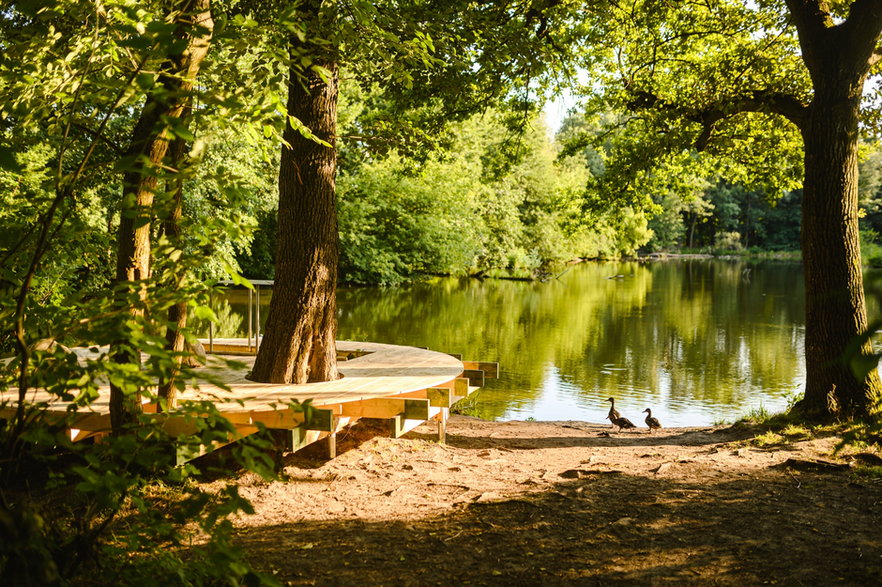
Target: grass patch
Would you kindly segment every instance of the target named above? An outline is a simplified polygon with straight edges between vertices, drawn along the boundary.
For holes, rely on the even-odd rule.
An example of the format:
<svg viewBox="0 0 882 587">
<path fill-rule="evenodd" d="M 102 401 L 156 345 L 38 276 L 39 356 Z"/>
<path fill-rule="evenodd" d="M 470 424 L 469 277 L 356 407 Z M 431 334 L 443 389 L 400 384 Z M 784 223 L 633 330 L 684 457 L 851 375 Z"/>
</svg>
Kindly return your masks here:
<svg viewBox="0 0 882 587">
<path fill-rule="evenodd" d="M 812 431 L 804 426 L 793 424 L 788 424 L 779 432 L 789 440 L 806 440 L 813 437 Z"/>
<path fill-rule="evenodd" d="M 752 409 L 740 419 L 736 421 L 734 425 L 760 425 L 788 436 L 797 436 L 804 435 L 808 437 L 815 435 L 817 431 L 815 428 L 806 427 L 805 422 L 799 418 L 798 414 L 793 413 L 789 410 L 778 413 L 773 413 L 767 410 L 762 403 L 757 407 Z"/>
<path fill-rule="evenodd" d="M 840 452 L 844 450 L 863 451 L 868 450 L 872 451 L 882 449 L 882 421 L 877 421 L 873 422 L 855 422 L 848 425 L 837 425 L 838 433 L 842 436 L 841 440 L 836 447 L 836 452 Z"/>
<path fill-rule="evenodd" d="M 751 423 L 760 424 L 767 423 L 772 418 L 772 414 L 767 410 L 761 402 L 759 406 L 750 410 L 743 419 Z"/>
<path fill-rule="evenodd" d="M 784 436 L 772 431 L 768 431 L 763 434 L 757 436 L 750 442 L 754 445 L 760 447 L 765 447 L 777 445 L 787 442 L 787 440 Z"/>
<path fill-rule="evenodd" d="M 882 466 L 877 466 L 857 465 L 853 470 L 854 475 L 868 481 L 878 482 L 882 482 Z"/>
</svg>

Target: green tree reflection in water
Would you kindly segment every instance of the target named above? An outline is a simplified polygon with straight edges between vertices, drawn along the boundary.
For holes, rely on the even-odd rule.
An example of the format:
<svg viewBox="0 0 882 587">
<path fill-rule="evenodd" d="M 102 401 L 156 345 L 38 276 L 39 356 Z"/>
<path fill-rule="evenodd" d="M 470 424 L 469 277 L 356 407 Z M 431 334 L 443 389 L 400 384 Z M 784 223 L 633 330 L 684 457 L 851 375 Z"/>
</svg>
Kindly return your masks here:
<svg viewBox="0 0 882 587">
<path fill-rule="evenodd" d="M 478 411 L 483 418 L 603 421 L 608 409 L 607 397 L 615 395 L 619 409 L 636 422 L 646 406 L 668 426 L 703 425 L 722 419 L 733 420 L 761 404 L 768 410 L 784 409 L 788 397 L 803 384 L 803 294 L 801 265 L 795 263 L 685 260 L 647 263 L 587 263 L 572 267 L 558 278 L 545 283 L 447 278 L 395 288 L 341 288 L 338 293 L 339 338 L 421 346 L 481 360 L 499 360 L 501 379 L 489 382 L 478 398 Z M 232 292 L 233 309 L 245 310 L 241 293 Z"/>
</svg>

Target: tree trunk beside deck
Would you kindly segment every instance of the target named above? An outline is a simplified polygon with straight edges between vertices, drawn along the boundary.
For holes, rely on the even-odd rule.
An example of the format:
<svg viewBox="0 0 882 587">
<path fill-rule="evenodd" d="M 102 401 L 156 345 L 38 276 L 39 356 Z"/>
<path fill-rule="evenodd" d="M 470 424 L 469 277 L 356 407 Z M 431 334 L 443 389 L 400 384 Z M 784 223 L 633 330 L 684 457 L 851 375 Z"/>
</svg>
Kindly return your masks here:
<svg viewBox="0 0 882 587">
<path fill-rule="evenodd" d="M 184 353 L 186 345 L 184 334 L 188 318 L 187 301 L 180 301 L 170 307 L 167 314 L 166 349 L 172 352 L 173 365 L 168 377 L 160 382 L 157 394 L 159 399 L 164 401 L 166 409 L 171 410 L 176 407 L 177 393 L 176 379 L 179 377 L 184 360 Z M 182 138 L 177 136 L 170 146 L 168 156 L 172 169 L 177 170 L 177 174 L 169 183 L 169 190 L 172 194 L 172 207 L 167 217 L 163 222 L 163 232 L 173 245 L 183 249 L 183 233 L 181 225 L 183 214 L 183 182 L 181 171 L 185 161 L 187 142 Z M 189 105 L 181 117 L 185 119 L 190 115 Z"/>
<path fill-rule="evenodd" d="M 161 65 L 157 83 L 164 91 L 148 94 L 133 133 L 127 155 L 132 158 L 131 167 L 123 174 L 123 195 L 118 232 L 116 279 L 118 285 L 130 285 L 139 289 L 140 303 L 129 308 L 130 314 L 136 318 L 144 316 L 143 304 L 146 300 L 146 285 L 140 285 L 151 277 L 151 224 L 154 216 L 153 203 L 160 170 L 168 149 L 172 134 L 163 120 L 181 117 L 188 103 L 195 78 L 209 49 L 214 25 L 210 10 L 210 0 L 183 0 L 174 3 L 173 10 L 182 11 L 176 15 L 178 37 L 187 41 L 182 48 L 167 57 Z M 117 434 L 124 425 L 133 422 L 141 411 L 141 399 L 138 393 L 128 393 L 111 383 L 110 412 L 113 431 Z M 121 364 L 140 363 L 138 352 L 121 341 L 112 346 L 113 361 Z"/>
<path fill-rule="evenodd" d="M 251 376 L 254 381 L 273 383 L 302 383 L 332 380 L 338 377 L 336 361 L 336 284 L 338 273 L 338 235 L 335 186 L 336 160 L 335 140 L 338 86 L 336 61 L 329 60 L 319 64 L 332 73 L 326 81 L 313 71 L 304 74 L 293 67 L 289 78 L 288 114 L 298 119 L 317 137 L 330 145 L 326 146 L 305 137 L 288 123 L 283 137 L 289 146 L 282 147 L 279 182 L 278 239 L 276 250 L 275 281 L 263 337 Z"/>
</svg>

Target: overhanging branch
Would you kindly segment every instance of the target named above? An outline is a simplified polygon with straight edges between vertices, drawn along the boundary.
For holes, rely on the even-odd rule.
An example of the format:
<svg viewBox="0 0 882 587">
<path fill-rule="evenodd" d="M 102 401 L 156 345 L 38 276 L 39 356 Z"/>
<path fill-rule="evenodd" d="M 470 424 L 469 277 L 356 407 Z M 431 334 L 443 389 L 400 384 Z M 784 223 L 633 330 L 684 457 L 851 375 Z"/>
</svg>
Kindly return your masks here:
<svg viewBox="0 0 882 587">
<path fill-rule="evenodd" d="M 700 151 L 706 147 L 712 135 L 715 125 L 719 122 L 741 113 L 758 113 L 775 114 L 785 117 L 801 130 L 804 126 L 807 114 L 807 106 L 791 94 L 761 90 L 755 90 L 744 95 L 717 102 L 701 109 L 689 108 L 662 100 L 656 95 L 646 92 L 635 92 L 628 105 L 631 110 L 640 110 L 657 109 L 702 125 L 702 131 L 696 141 L 695 147 Z"/>
<path fill-rule="evenodd" d="M 714 126 L 720 121 L 741 113 L 755 113 L 778 114 L 788 119 L 798 128 L 802 129 L 807 115 L 807 106 L 791 95 L 777 92 L 754 91 L 751 95 L 716 104 L 709 108 L 695 113 L 695 115 L 686 117 L 703 125 L 702 131 L 696 141 L 696 148 L 700 151 L 706 147 L 712 135 Z"/>
</svg>

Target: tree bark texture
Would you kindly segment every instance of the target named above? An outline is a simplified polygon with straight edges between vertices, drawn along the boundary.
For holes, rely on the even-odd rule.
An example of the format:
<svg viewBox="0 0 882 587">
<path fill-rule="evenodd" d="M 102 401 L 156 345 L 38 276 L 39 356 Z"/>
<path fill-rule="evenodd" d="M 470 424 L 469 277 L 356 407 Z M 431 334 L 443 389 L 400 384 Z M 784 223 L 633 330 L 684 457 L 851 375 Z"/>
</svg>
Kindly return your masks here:
<svg viewBox="0 0 882 587">
<path fill-rule="evenodd" d="M 866 331 L 868 326 L 865 303 L 859 241 L 857 180 L 858 172 L 859 109 L 863 88 L 882 25 L 879 3 L 875 1 L 855 3 L 848 21 L 836 27 L 814 1 L 792 0 L 788 2 L 799 30 L 804 59 L 812 77 L 814 95 L 801 130 L 805 147 L 804 199 L 802 213 L 802 245 L 806 290 L 806 393 L 798 407 L 810 416 L 848 418 L 868 415 L 876 409 L 882 387 L 878 371 L 874 368 L 864 380 L 858 380 L 848 364 L 847 352 Z M 869 356 L 874 351 L 868 340 L 858 352 Z M 863 14 L 872 7 L 876 4 L 874 12 Z"/>
<path fill-rule="evenodd" d="M 148 95 L 132 134 L 132 139 L 127 154 L 131 159 L 130 168 L 123 174 L 123 195 L 118 233 L 116 279 L 119 286 L 126 284 L 139 288 L 140 303 L 128 308 L 134 318 L 143 317 L 146 286 L 140 285 L 150 278 L 150 262 L 151 250 L 150 233 L 153 216 L 153 202 L 162 163 L 173 135 L 163 120 L 180 118 L 189 100 L 194 81 L 202 62 L 208 51 L 214 26 L 210 10 L 210 0 L 183 0 L 175 3 L 171 16 L 177 25 L 177 37 L 188 40 L 184 49 L 178 53 L 170 54 L 160 66 L 160 72 L 156 82 L 161 90 Z M 116 386 L 111 386 L 110 410 L 112 427 L 115 433 L 124 425 L 132 421 L 141 410 L 141 399 L 136 395 L 128 395 Z M 140 363 L 138 354 L 123 344 L 116 344 L 113 350 L 114 360 L 119 363 Z"/>
<path fill-rule="evenodd" d="M 335 186 L 336 160 L 335 139 L 338 90 L 336 60 L 331 58 L 317 63 L 332 73 L 327 81 L 311 70 L 304 74 L 293 67 L 289 79 L 288 114 L 298 119 L 320 139 L 329 144 L 330 148 L 304 136 L 288 123 L 284 135 L 287 145 L 282 150 L 279 180 L 278 237 L 276 249 L 275 281 L 263 338 L 251 376 L 256 381 L 272 383 L 304 383 L 337 379 L 336 352 L 336 284 L 338 273 L 338 235 Z"/>
</svg>

